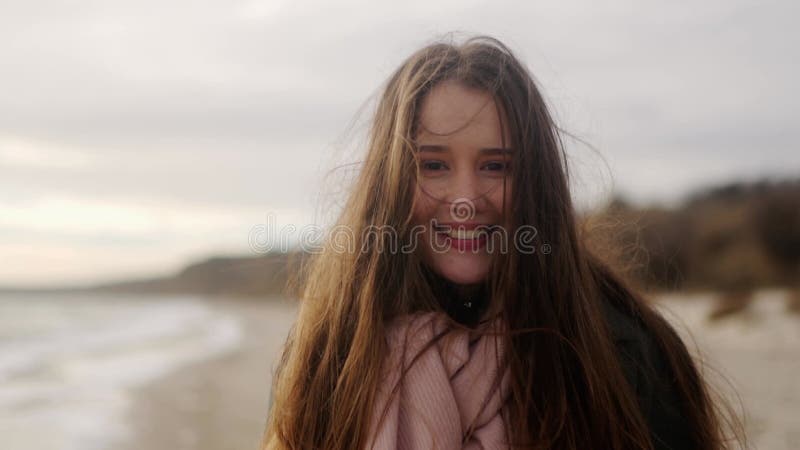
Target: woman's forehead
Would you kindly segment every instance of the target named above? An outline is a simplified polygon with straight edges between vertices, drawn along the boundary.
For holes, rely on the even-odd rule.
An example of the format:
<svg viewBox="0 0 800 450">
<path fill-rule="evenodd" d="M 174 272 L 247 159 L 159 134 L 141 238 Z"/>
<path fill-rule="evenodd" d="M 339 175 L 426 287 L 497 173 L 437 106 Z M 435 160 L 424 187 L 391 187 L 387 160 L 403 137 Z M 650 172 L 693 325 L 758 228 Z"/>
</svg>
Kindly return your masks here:
<svg viewBox="0 0 800 450">
<path fill-rule="evenodd" d="M 485 126 L 495 126 L 499 125 L 494 99 L 488 92 L 466 86 L 461 83 L 453 81 L 445 81 L 434 87 L 423 100 L 421 107 L 419 119 L 421 126 L 420 132 L 426 131 L 431 134 L 440 135 L 446 135 L 454 133 L 463 128 L 475 124 Z"/>
<path fill-rule="evenodd" d="M 510 137 L 508 131 L 508 125 L 503 119 L 504 113 L 492 94 L 485 90 L 474 88 L 457 81 L 449 80 L 438 84 L 429 92 L 422 101 L 417 120 L 415 139 L 436 140 L 445 139 L 465 134 L 491 136 L 501 140 L 502 128 L 506 130 L 506 144 Z"/>
<path fill-rule="evenodd" d="M 473 139 L 478 138 L 491 141 L 498 141 L 502 139 L 502 125 L 497 105 L 492 95 L 486 91 L 469 87 L 461 83 L 453 81 L 445 81 L 434 87 L 428 94 L 422 102 L 418 123 L 417 141 L 426 140 L 439 141 L 458 138 Z"/>
</svg>

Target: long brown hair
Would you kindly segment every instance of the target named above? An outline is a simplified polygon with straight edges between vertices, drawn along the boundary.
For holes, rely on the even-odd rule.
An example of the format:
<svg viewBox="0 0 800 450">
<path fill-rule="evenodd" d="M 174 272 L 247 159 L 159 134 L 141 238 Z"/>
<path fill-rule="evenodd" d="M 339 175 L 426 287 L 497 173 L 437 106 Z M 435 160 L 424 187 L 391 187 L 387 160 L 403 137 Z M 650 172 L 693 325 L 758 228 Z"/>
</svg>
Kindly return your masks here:
<svg viewBox="0 0 800 450">
<path fill-rule="evenodd" d="M 299 316 L 288 338 L 273 383 L 273 400 L 262 448 L 297 449 L 356 449 L 365 447 L 386 344 L 384 337 L 387 324 L 395 317 L 417 311 L 441 310 L 441 304 L 425 275 L 423 265 L 416 252 L 397 251 L 398 242 L 381 238 L 383 230 L 392 229 L 400 240 L 409 237 L 416 167 L 412 144 L 421 101 L 434 85 L 447 79 L 490 92 L 503 111 L 514 151 L 511 166 L 512 197 L 505 212 L 511 227 L 534 226 L 541 244 L 546 244 L 548 251 L 518 252 L 512 247 L 492 263 L 490 301 L 499 304 L 509 332 L 504 336 L 511 375 L 511 394 L 504 413 L 508 439 L 517 447 L 551 449 L 652 449 L 648 426 L 624 375 L 600 302 L 607 301 L 631 317 L 653 336 L 654 343 L 665 355 L 696 449 L 727 449 L 722 412 L 676 331 L 607 263 L 590 250 L 574 212 L 568 185 L 568 170 L 560 134 L 530 73 L 504 44 L 488 36 L 476 36 L 457 44 L 441 40 L 426 46 L 407 58 L 388 80 L 378 104 L 370 130 L 366 158 L 334 229 L 349 231 L 347 246 L 333 237 L 302 267 Z"/>
</svg>

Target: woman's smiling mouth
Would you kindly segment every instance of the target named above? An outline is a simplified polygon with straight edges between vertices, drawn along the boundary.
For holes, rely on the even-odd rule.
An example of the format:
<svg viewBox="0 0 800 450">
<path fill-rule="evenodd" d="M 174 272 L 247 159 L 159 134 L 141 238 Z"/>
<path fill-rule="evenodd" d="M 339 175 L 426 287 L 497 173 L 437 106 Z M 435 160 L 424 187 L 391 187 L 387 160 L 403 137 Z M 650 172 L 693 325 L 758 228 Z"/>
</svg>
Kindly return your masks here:
<svg viewBox="0 0 800 450">
<path fill-rule="evenodd" d="M 432 223 L 433 230 L 437 237 L 443 238 L 440 242 L 459 251 L 476 251 L 483 247 L 487 241 L 489 233 L 493 231 L 497 226 L 492 224 L 460 222 L 456 223 L 439 223 L 434 220 Z"/>
</svg>

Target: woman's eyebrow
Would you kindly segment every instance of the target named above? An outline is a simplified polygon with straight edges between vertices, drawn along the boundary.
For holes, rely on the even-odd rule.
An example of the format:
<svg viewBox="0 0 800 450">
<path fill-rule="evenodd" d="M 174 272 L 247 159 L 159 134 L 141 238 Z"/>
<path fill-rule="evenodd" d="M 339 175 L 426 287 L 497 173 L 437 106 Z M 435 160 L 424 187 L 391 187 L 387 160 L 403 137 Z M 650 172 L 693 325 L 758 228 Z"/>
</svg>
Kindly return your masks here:
<svg viewBox="0 0 800 450">
<path fill-rule="evenodd" d="M 446 146 L 438 145 L 416 145 L 416 151 L 419 152 L 444 152 L 450 149 Z"/>
<path fill-rule="evenodd" d="M 486 154 L 490 155 L 501 154 L 499 155 L 509 154 L 513 152 L 513 148 L 484 148 L 478 151 L 482 154 Z"/>
<path fill-rule="evenodd" d="M 449 147 L 441 145 L 418 145 L 416 148 L 417 152 L 445 152 L 449 150 Z M 483 148 L 478 151 L 482 154 L 494 155 L 499 154 L 508 154 L 514 151 L 510 148 Z"/>
</svg>

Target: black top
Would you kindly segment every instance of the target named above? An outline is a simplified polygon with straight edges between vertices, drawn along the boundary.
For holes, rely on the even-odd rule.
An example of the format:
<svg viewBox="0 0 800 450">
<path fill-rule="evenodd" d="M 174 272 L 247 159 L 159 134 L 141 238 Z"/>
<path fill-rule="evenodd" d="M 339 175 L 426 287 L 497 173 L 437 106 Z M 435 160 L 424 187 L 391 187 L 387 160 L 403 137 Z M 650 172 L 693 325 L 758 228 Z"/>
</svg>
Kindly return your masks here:
<svg viewBox="0 0 800 450">
<path fill-rule="evenodd" d="M 467 288 L 456 284 L 423 265 L 423 272 L 434 295 L 440 302 L 441 307 L 452 319 L 464 325 L 472 327 L 476 326 L 479 322 L 488 305 L 489 287 L 487 282 L 478 283 Z"/>
<path fill-rule="evenodd" d="M 679 400 L 663 354 L 656 345 L 652 336 L 635 320 L 604 301 L 606 317 L 610 326 L 613 337 L 621 358 L 621 363 L 627 379 L 634 388 L 644 416 L 650 427 L 652 440 L 655 450 L 684 450 L 693 448 L 689 426 L 682 413 Z M 648 366 L 653 367 L 652 371 L 648 370 Z"/>
</svg>

